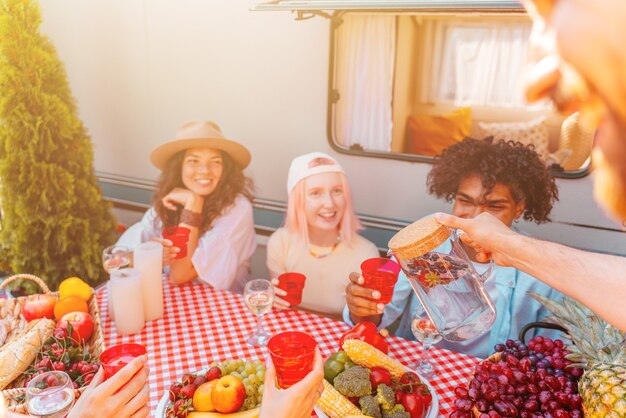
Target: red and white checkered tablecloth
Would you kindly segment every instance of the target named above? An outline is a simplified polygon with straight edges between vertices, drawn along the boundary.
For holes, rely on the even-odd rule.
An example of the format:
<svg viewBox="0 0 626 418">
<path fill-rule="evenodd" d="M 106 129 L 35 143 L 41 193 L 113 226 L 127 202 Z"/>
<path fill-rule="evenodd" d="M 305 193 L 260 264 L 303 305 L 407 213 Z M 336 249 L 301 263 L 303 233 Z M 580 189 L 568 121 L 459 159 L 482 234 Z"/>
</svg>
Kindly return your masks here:
<svg viewBox="0 0 626 418">
<path fill-rule="evenodd" d="M 160 399 L 173 381 L 178 380 L 184 372 L 202 369 L 214 361 L 243 358 L 252 360 L 265 358 L 268 349 L 249 346 L 244 339 L 252 332 L 256 324 L 255 316 L 246 308 L 241 295 L 214 289 L 204 285 L 194 283 L 176 287 L 164 282 L 165 309 L 163 318 L 147 323 L 141 333 L 130 336 L 121 336 L 117 334 L 114 323 L 109 319 L 108 313 L 106 287 L 98 291 L 98 297 L 105 343 L 108 347 L 119 343 L 134 342 L 142 344 L 147 348 L 149 360 L 150 409 L 154 412 Z M 341 336 L 349 327 L 344 323 L 295 309 L 283 311 L 274 310 L 264 316 L 265 326 L 272 334 L 293 329 L 307 332 L 315 338 L 323 355 L 327 356 L 338 350 L 338 342 Z M 438 395 L 440 406 L 440 416 L 448 416 L 452 409 L 454 386 L 467 383 L 477 358 L 433 347 L 432 354 L 439 372 L 438 376 L 430 380 Z M 408 366 L 415 363 L 421 355 L 421 343 L 391 336 L 390 341 L 390 355 Z"/>
</svg>

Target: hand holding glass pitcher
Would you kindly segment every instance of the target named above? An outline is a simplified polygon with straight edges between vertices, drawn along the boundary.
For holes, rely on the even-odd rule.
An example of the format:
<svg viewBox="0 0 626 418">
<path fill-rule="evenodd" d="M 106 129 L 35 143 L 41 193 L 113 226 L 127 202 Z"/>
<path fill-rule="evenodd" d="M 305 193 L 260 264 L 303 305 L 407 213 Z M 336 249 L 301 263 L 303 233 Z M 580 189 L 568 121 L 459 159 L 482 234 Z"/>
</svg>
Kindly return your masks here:
<svg viewBox="0 0 626 418">
<path fill-rule="evenodd" d="M 483 285 L 485 278 L 491 274 L 493 263 L 483 275 L 477 273 L 459 238 L 457 231 L 453 231 L 438 223 L 433 216 L 421 219 L 399 231 L 389 242 L 390 251 L 398 261 L 429 318 L 447 341 L 462 341 L 475 338 L 487 332 L 494 323 L 496 314 L 494 305 Z"/>
</svg>

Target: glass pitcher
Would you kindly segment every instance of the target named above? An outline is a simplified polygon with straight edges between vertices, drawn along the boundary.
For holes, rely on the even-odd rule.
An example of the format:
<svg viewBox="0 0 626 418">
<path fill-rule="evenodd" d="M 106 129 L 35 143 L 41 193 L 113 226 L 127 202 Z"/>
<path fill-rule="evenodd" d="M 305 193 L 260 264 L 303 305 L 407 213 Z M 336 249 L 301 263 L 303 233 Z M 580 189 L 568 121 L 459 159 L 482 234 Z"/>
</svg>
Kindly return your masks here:
<svg viewBox="0 0 626 418">
<path fill-rule="evenodd" d="M 449 341 L 463 341 L 478 337 L 488 331 L 494 323 L 496 316 L 495 307 L 484 286 L 484 281 L 490 274 L 493 268 L 493 262 L 484 274 L 480 275 L 475 269 L 461 242 L 457 231 L 452 231 L 439 223 L 430 215 L 400 230 L 389 242 L 390 251 L 400 264 L 425 311 L 444 338 Z M 450 245 L 438 247 L 450 238 Z"/>
</svg>

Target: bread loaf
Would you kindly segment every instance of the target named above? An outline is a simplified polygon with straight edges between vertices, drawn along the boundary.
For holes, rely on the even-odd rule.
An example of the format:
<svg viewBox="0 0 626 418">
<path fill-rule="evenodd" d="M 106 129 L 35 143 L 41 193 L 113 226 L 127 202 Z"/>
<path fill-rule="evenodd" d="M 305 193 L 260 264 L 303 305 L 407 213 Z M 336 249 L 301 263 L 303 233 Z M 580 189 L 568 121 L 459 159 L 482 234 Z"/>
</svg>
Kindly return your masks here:
<svg viewBox="0 0 626 418">
<path fill-rule="evenodd" d="M 55 328 L 55 321 L 45 318 L 32 320 L 19 335 L 0 348 L 0 391 L 6 387 L 24 372 L 32 363 L 46 340 L 52 335 Z"/>
</svg>

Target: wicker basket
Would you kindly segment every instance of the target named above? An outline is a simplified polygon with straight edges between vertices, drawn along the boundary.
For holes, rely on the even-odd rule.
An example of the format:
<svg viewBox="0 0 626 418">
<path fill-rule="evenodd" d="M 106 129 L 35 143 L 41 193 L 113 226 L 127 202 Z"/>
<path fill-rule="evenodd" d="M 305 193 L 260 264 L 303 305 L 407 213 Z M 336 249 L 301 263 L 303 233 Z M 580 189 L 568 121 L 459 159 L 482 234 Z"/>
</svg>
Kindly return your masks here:
<svg viewBox="0 0 626 418">
<path fill-rule="evenodd" d="M 7 338 L 7 342 L 19 334 L 26 327 L 27 322 L 21 314 L 22 306 L 28 297 L 20 297 L 12 299 L 0 299 L 0 319 L 6 319 L 10 320 L 10 330 Z M 100 354 L 105 348 L 101 324 L 101 320 L 96 297 L 95 292 L 92 292 L 92 296 L 89 300 L 88 305 L 89 313 L 94 321 L 94 331 L 86 345 L 87 350 L 94 358 L 98 358 Z M 6 389 L 1 391 L 6 401 L 8 408 L 16 412 L 25 412 L 25 404 L 23 403 L 25 392 L 25 388 L 23 388 L 25 377 L 18 377 Z M 51 293 L 58 298 L 58 293 L 49 291 L 50 290 L 43 280 L 36 276 L 28 274 L 18 274 L 5 279 L 0 285 L 0 291 L 12 282 L 21 279 L 31 280 L 37 283 L 42 289 L 44 293 Z M 85 387 L 75 390 L 77 399 L 85 388 Z"/>
</svg>

